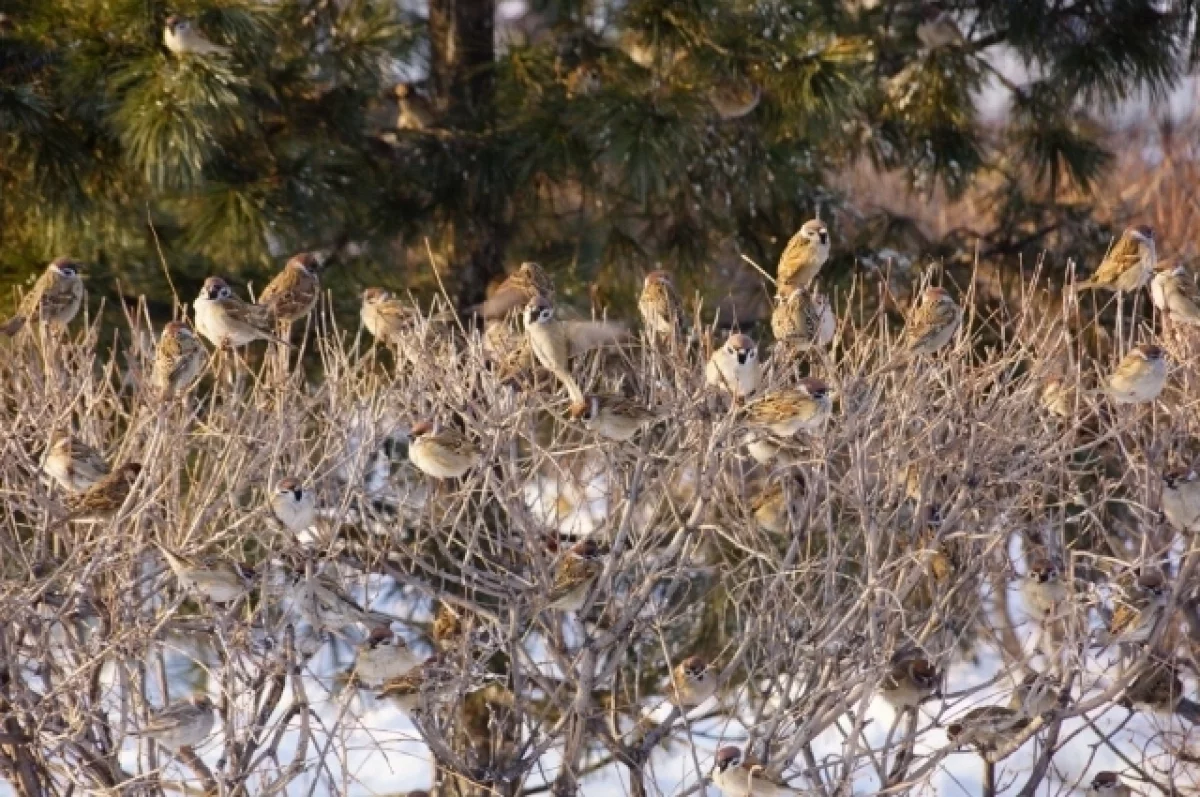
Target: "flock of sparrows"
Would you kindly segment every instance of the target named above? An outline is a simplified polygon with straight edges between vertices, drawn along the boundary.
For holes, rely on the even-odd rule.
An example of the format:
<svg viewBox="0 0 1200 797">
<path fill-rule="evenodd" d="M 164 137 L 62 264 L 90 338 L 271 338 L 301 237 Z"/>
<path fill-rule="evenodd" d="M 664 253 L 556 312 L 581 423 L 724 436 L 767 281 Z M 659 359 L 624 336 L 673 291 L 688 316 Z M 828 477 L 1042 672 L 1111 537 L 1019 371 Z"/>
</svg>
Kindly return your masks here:
<svg viewBox="0 0 1200 797">
<path fill-rule="evenodd" d="M 834 416 L 834 391 L 825 378 L 788 373 L 787 366 L 805 352 L 821 352 L 834 341 L 838 324 L 829 299 L 816 290 L 816 279 L 830 255 L 830 235 L 825 223 L 812 219 L 791 238 L 778 262 L 771 327 L 776 342 L 769 362 L 764 362 L 754 338 L 736 331 L 709 354 L 702 379 L 714 395 L 724 395 L 743 430 L 747 452 L 762 464 L 786 465 L 789 450 L 820 434 Z M 562 317 L 551 279 L 536 263 L 523 263 L 472 313 L 482 319 L 481 348 L 490 355 L 498 381 L 544 372 L 568 394 L 568 417 L 605 442 L 624 445 L 666 417 L 663 411 L 623 395 L 585 392 L 572 362 L 582 354 L 628 339 L 625 324 Z M 223 352 L 261 341 L 289 347 L 290 326 L 311 314 L 321 296 L 321 263 L 311 254 L 292 257 L 254 302 L 243 301 L 221 277 L 208 277 L 193 304 L 194 322 L 174 321 L 164 327 L 147 384 L 158 401 L 184 401 L 208 369 L 210 356 L 201 338 Z M 353 670 L 360 682 L 409 709 L 425 690 L 454 682 L 455 648 L 449 643 L 422 661 L 391 628 L 392 617 L 362 607 L 334 582 L 316 573 L 289 579 L 288 599 L 311 628 L 337 635 L 356 623 L 367 630 Z M 43 459 L 43 471 L 68 494 L 63 503 L 70 521 L 111 518 L 123 507 L 142 470 L 136 461 L 114 467 L 77 436 L 58 430 Z M 1182 268 L 1156 272 L 1155 237 L 1147 227 L 1127 229 L 1089 281 L 1078 286 L 1128 293 L 1151 283 L 1153 301 L 1171 323 L 1200 324 L 1200 306 L 1194 282 Z M 987 706 L 970 711 L 946 728 L 950 742 L 992 752 L 1065 704 L 1069 693 L 1052 675 L 1034 673 L 1015 687 L 1011 706 Z M 436 482 L 460 479 L 489 462 L 472 433 L 436 416 L 411 423 L 407 456 L 414 467 Z M 27 328 L 65 327 L 83 305 L 82 263 L 61 257 L 50 264 L 0 330 L 10 337 Z M 963 324 L 963 310 L 946 288 L 926 287 L 904 328 L 898 365 L 912 366 L 947 349 Z M 564 550 L 538 610 L 581 611 L 605 566 L 607 548 L 587 537 Z M 362 292 L 361 323 L 378 343 L 395 349 L 398 365 L 418 363 L 422 354 L 414 332 L 418 312 L 413 304 L 375 286 Z M 182 590 L 213 604 L 227 605 L 246 596 L 254 575 L 227 561 L 192 560 L 160 545 L 163 557 Z M 1146 344 L 1132 348 L 1095 391 L 1117 405 L 1155 401 L 1166 385 L 1167 363 L 1162 347 Z M 647 350 L 666 350 L 681 345 L 688 323 L 671 274 L 657 270 L 646 277 L 638 304 Z M 897 653 L 878 689 L 897 709 L 912 710 L 941 693 L 942 673 L 920 650 Z M 216 707 L 206 695 L 162 708 L 140 731 L 171 749 L 191 748 L 212 734 Z M 739 797 L 797 793 L 749 754 L 734 746 L 718 750 L 712 779 L 725 793 Z M 1113 620 L 1112 643 L 1136 646 L 1152 640 L 1169 603 L 1170 590 L 1161 571 L 1144 569 L 1135 588 L 1146 600 L 1140 612 Z M 1021 587 L 1026 603 L 1041 618 L 1052 618 L 1070 598 L 1062 568 L 1049 553 L 1033 552 Z M 1129 702 L 1200 719 L 1196 705 L 1180 697 L 1179 678 L 1169 665 L 1161 663 L 1133 682 L 1126 693 Z M 681 708 L 697 707 L 717 695 L 719 683 L 711 661 L 692 655 L 671 668 L 668 698 Z M 1169 522 L 1182 532 L 1200 531 L 1200 481 L 1192 470 L 1164 475 L 1161 507 Z M 279 480 L 269 498 L 271 513 L 287 530 L 298 534 L 317 524 L 316 495 L 298 479 Z M 790 525 L 786 491 L 777 480 L 752 499 L 752 515 L 763 529 L 782 535 Z M 168 47 L 200 47 L 185 20 L 168 21 Z M 434 624 L 435 644 L 462 637 L 451 609 Z M 1103 772 L 1091 784 L 1094 795 L 1129 794 L 1115 774 Z"/>
</svg>

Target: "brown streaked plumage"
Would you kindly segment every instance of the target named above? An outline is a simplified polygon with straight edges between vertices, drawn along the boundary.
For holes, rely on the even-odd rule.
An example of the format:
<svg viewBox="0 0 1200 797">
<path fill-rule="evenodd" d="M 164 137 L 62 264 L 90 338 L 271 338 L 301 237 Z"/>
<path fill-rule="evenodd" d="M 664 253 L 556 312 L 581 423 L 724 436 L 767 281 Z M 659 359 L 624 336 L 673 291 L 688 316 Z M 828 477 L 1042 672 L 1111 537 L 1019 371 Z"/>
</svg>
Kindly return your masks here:
<svg viewBox="0 0 1200 797">
<path fill-rule="evenodd" d="M 302 253 L 292 257 L 285 265 L 284 269 L 269 283 L 258 298 L 258 304 L 269 309 L 279 322 L 289 324 L 302 319 L 310 313 L 319 298 L 320 288 L 320 267 L 315 257 L 308 253 Z"/>
<path fill-rule="evenodd" d="M 82 493 L 68 497 L 65 502 L 66 508 L 72 518 L 82 518 L 101 519 L 110 517 L 116 513 L 125 502 L 141 471 L 141 465 L 135 461 L 123 465 Z"/>
<path fill-rule="evenodd" d="M 267 340 L 286 345 L 290 345 L 273 334 L 276 319 L 271 309 L 261 305 L 248 303 L 235 296 L 229 285 L 220 277 L 208 277 L 194 303 L 196 330 L 216 347 L 241 347 L 257 340 Z"/>
<path fill-rule="evenodd" d="M 504 319 L 514 312 L 523 310 L 533 298 L 540 296 L 552 302 L 554 298 L 554 289 L 552 281 L 540 265 L 534 262 L 524 262 L 498 286 L 489 298 L 474 310 L 486 320 Z"/>
<path fill-rule="evenodd" d="M 192 330 L 184 322 L 172 321 L 164 327 L 155 355 L 155 360 L 151 378 L 151 385 L 160 398 L 169 399 L 186 392 L 199 377 L 207 361 L 207 352 Z"/>
<path fill-rule="evenodd" d="M 697 707 L 715 695 L 717 687 L 717 675 L 706 659 L 700 656 L 691 656 L 678 663 L 671 671 L 671 701 L 683 708 Z"/>
<path fill-rule="evenodd" d="M 782 388 L 774 390 L 747 405 L 744 411 L 744 421 L 748 426 L 766 429 L 774 435 L 783 438 L 791 437 L 800 431 L 819 432 L 831 415 L 832 405 L 829 387 L 820 379 L 809 377 L 799 381 L 797 388 Z"/>
<path fill-rule="evenodd" d="M 422 422 L 413 426 L 410 432 L 409 459 L 420 470 L 430 476 L 440 479 L 458 478 L 464 475 L 481 460 L 480 452 L 464 435 L 451 428 L 439 428 L 431 422 Z"/>
<path fill-rule="evenodd" d="M 586 428 L 602 437 L 623 443 L 633 438 L 644 426 L 657 420 L 660 416 L 655 411 L 644 407 L 632 400 L 616 395 L 588 395 L 583 400 L 572 404 L 569 411 L 571 417 L 582 422 Z"/>
<path fill-rule="evenodd" d="M 59 433 L 53 437 L 43 464 L 43 470 L 68 491 L 75 492 L 85 491 L 105 478 L 110 472 L 109 465 L 98 451 L 73 435 Z"/>
<path fill-rule="evenodd" d="M 638 309 L 643 321 L 644 327 L 651 336 L 659 339 L 670 338 L 680 327 L 683 315 L 682 306 L 670 272 L 657 269 L 646 276 L 638 303 Z"/>
<path fill-rule="evenodd" d="M 1100 288 L 1112 291 L 1131 292 L 1140 289 L 1150 280 L 1156 265 L 1156 245 L 1153 230 L 1144 224 L 1127 228 L 1109 251 L 1090 280 L 1077 284 L 1076 290 L 1095 289 Z"/>
<path fill-rule="evenodd" d="M 804 223 L 798 232 L 793 235 L 781 256 L 777 265 L 776 292 L 781 295 L 787 295 L 796 288 L 808 288 L 813 282 L 830 255 L 830 236 L 826 224 L 816 218 Z"/>
<path fill-rule="evenodd" d="M 549 593 L 549 608 L 567 612 L 576 612 L 580 610 L 593 583 L 602 571 L 604 551 L 597 543 L 589 539 L 581 541 L 570 548 L 559 564 L 555 572 L 554 582 Z"/>
<path fill-rule="evenodd" d="M 19 304 L 16 314 L 0 325 L 0 333 L 12 337 L 31 321 L 58 326 L 66 326 L 77 314 L 82 304 L 84 289 L 80 275 L 82 264 L 70 258 L 60 257 L 51 262 Z"/>
<path fill-rule="evenodd" d="M 940 287 L 930 287 L 924 291 L 921 302 L 914 312 L 905 329 L 902 346 L 912 355 L 924 355 L 931 354 L 950 343 L 961 324 L 962 310 L 947 291 Z"/>
</svg>

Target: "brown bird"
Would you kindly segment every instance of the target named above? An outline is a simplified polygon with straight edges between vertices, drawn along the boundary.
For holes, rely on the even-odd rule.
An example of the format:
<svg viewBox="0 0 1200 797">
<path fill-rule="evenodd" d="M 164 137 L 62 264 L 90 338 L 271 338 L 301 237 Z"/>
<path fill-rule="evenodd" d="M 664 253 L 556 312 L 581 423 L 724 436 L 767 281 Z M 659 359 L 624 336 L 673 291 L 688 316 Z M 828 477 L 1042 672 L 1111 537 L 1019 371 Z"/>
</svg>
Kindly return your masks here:
<svg viewBox="0 0 1200 797">
<path fill-rule="evenodd" d="M 1200 531 L 1200 479 L 1195 470 L 1185 468 L 1167 472 L 1162 478 L 1161 506 L 1166 519 L 1177 531 L 1184 532 Z"/>
<path fill-rule="evenodd" d="M 398 103 L 398 113 L 396 127 L 401 130 L 409 130 L 422 131 L 432 128 L 436 122 L 436 115 L 432 106 L 427 98 L 419 94 L 411 84 L 405 83 L 400 83 L 395 86 L 393 91 Z"/>
<path fill-rule="evenodd" d="M 758 390 L 761 379 L 761 363 L 758 357 L 757 344 L 747 335 L 736 333 L 730 335 L 724 345 L 714 351 L 707 362 L 705 372 L 706 384 L 729 392 L 737 399 L 742 399 Z"/>
<path fill-rule="evenodd" d="M 358 646 L 354 670 L 355 678 L 365 686 L 376 687 L 403 676 L 420 665 L 421 661 L 407 645 L 404 640 L 393 632 L 390 627 L 381 625 L 373 628 L 365 641 Z"/>
<path fill-rule="evenodd" d="M 643 289 L 638 302 L 638 308 L 645 328 L 651 336 L 660 339 L 671 338 L 679 328 L 682 321 L 682 306 L 670 272 L 656 269 L 645 277 Z"/>
<path fill-rule="evenodd" d="M 1140 225 L 1126 229 L 1108 253 L 1090 280 L 1077 284 L 1076 290 L 1103 288 L 1107 290 L 1121 292 L 1132 292 L 1144 287 L 1154 274 L 1156 263 L 1156 245 L 1153 231 L 1149 226 Z"/>
<path fill-rule="evenodd" d="M 929 355 L 947 345 L 953 338 L 961 324 L 962 310 L 947 291 L 940 287 L 930 287 L 924 291 L 921 302 L 914 312 L 905 329 L 902 346 L 912 355 Z"/>
<path fill-rule="evenodd" d="M 554 289 L 552 281 L 540 265 L 534 262 L 523 262 L 519 268 L 505 279 L 485 302 L 473 309 L 486 320 L 498 320 L 506 318 L 515 311 L 522 311 L 534 297 L 542 296 L 552 302 L 554 298 Z"/>
<path fill-rule="evenodd" d="M 894 656 L 891 669 L 880 685 L 880 693 L 891 705 L 899 709 L 916 708 L 927 699 L 936 695 L 940 687 L 941 677 L 937 668 L 922 655 L 910 654 Z"/>
<path fill-rule="evenodd" d="M 706 659 L 700 656 L 692 656 L 685 659 L 673 668 L 671 674 L 671 700 L 682 708 L 697 707 L 715 695 L 717 687 L 717 675 L 710 666 Z"/>
<path fill-rule="evenodd" d="M 1014 687 L 1009 704 L 1009 708 L 1016 710 L 1031 718 L 1048 714 L 1056 709 L 1065 707 L 1068 695 L 1064 694 L 1062 683 L 1050 673 L 1030 672 Z"/>
<path fill-rule="evenodd" d="M 462 477 L 481 460 L 480 452 L 464 435 L 451 428 L 439 428 L 431 422 L 422 422 L 411 427 L 408 453 L 410 461 L 423 472 L 437 479 L 450 479 Z"/>
<path fill-rule="evenodd" d="M 56 326 L 66 326 L 77 314 L 82 304 L 84 289 L 80 275 L 82 264 L 70 258 L 60 257 L 51 262 L 19 304 L 16 314 L 0 325 L 0 333 L 12 337 L 31 321 Z"/>
<path fill-rule="evenodd" d="M 141 464 L 134 462 L 128 462 L 89 488 L 85 492 L 67 497 L 65 505 L 72 519 L 104 519 L 113 516 L 124 504 L 141 471 Z"/>
<path fill-rule="evenodd" d="M 715 81 L 708 89 L 706 94 L 718 117 L 724 121 L 730 121 L 742 118 L 750 114 L 759 106 L 762 96 L 762 89 L 750 79 L 742 77 L 732 77 Z"/>
<path fill-rule="evenodd" d="M 801 431 L 812 433 L 820 431 L 831 414 L 832 405 L 829 387 L 820 379 L 809 377 L 800 380 L 796 389 L 782 388 L 767 393 L 747 406 L 744 412 L 744 421 L 748 426 L 766 429 L 777 437 L 788 438 Z"/>
<path fill-rule="evenodd" d="M 257 340 L 267 340 L 290 346 L 272 333 L 276 319 L 270 308 L 245 302 L 236 296 L 224 280 L 217 277 L 208 277 L 204 284 L 199 295 L 193 303 L 197 331 L 216 347 L 241 347 Z"/>
<path fill-rule="evenodd" d="M 53 437 L 43 464 L 43 470 L 69 492 L 80 492 L 85 491 L 105 478 L 110 472 L 109 465 L 98 451 L 73 435 L 57 432 Z"/>
<path fill-rule="evenodd" d="M 780 258 L 777 267 L 776 293 L 780 295 L 787 295 L 796 288 L 809 288 L 830 255 L 830 238 L 827 226 L 817 218 L 804 223 L 800 229 L 790 240 Z"/>
<path fill-rule="evenodd" d="M 172 704 L 152 714 L 147 724 L 132 735 L 150 738 L 159 744 L 171 750 L 177 751 L 184 748 L 192 748 L 204 741 L 211 734 L 215 720 L 214 704 L 207 695 L 197 695 L 185 701 Z"/>
<path fill-rule="evenodd" d="M 588 539 L 578 543 L 568 550 L 555 571 L 554 581 L 549 594 L 549 608 L 567 612 L 579 612 L 593 583 L 603 570 L 603 549 L 593 540 Z"/>
<path fill-rule="evenodd" d="M 972 745 L 983 751 L 994 751 L 1007 745 L 1016 739 L 1030 724 L 1031 719 L 1023 713 L 1007 707 L 999 706 L 986 706 L 973 709 L 958 720 L 947 726 L 947 736 L 953 745 Z"/>
<path fill-rule="evenodd" d="M 1153 304 L 1173 322 L 1188 326 L 1200 326 L 1200 290 L 1197 286 L 1194 278 L 1183 265 L 1179 265 L 1172 269 L 1161 270 L 1151 281 L 1151 295 Z"/>
<path fill-rule="evenodd" d="M 1107 377 L 1098 392 L 1105 394 L 1115 403 L 1121 404 L 1147 403 L 1153 401 L 1161 394 L 1166 382 L 1168 369 L 1165 352 L 1161 347 L 1150 344 L 1143 344 L 1132 349 L 1120 362 L 1112 374 Z"/>
<path fill-rule="evenodd" d="M 271 281 L 258 297 L 258 304 L 269 309 L 279 322 L 289 324 L 302 319 L 310 313 L 319 298 L 320 288 L 320 266 L 315 257 L 308 253 L 301 253 L 291 258 L 280 273 Z"/>
<path fill-rule="evenodd" d="M 1183 686 L 1174 664 L 1160 659 L 1152 659 L 1144 664 L 1125 691 L 1124 699 L 1137 707 L 1152 711 L 1175 713 L 1194 724 L 1200 723 L 1200 705 L 1190 699 L 1183 697 Z"/>
<path fill-rule="evenodd" d="M 435 652 L 431 657 L 402 675 L 387 681 L 376 695 L 378 699 L 390 701 L 406 712 L 410 712 L 420 704 L 422 693 L 426 694 L 432 701 L 441 701 L 454 695 L 462 682 L 462 675 L 459 668 L 447 657 Z M 472 684 L 467 684 L 467 692 Z"/>
<path fill-rule="evenodd" d="M 410 304 L 394 297 L 390 291 L 377 287 L 369 287 L 362 293 L 361 319 L 365 328 L 380 343 L 396 347 L 402 357 L 411 364 L 416 364 L 423 354 L 416 339 L 415 316 L 415 308 Z"/>
<path fill-rule="evenodd" d="M 587 429 L 602 437 L 619 442 L 629 441 L 646 425 L 659 419 L 659 414 L 653 410 L 645 408 L 635 401 L 616 395 L 591 395 L 585 397 L 583 401 L 573 403 L 569 410 L 570 417 L 581 421 Z"/>
<path fill-rule="evenodd" d="M 1133 790 L 1122 782 L 1116 772 L 1109 771 L 1102 771 L 1095 776 L 1090 785 L 1086 797 L 1133 797 Z"/>
<path fill-rule="evenodd" d="M 1050 557 L 1038 551 L 1030 555 L 1027 571 L 1021 585 L 1022 594 L 1027 604 L 1039 620 L 1057 613 L 1068 598 L 1068 591 L 1058 564 Z"/>
<path fill-rule="evenodd" d="M 771 317 L 772 332 L 777 341 L 786 341 L 802 351 L 815 346 L 824 346 L 833 340 L 836 329 L 836 320 L 827 300 L 823 295 L 800 288 L 796 288 L 786 295 L 776 295 L 776 304 Z"/>
<path fill-rule="evenodd" d="M 178 321 L 172 321 L 164 327 L 156 352 L 150 384 L 161 398 L 169 399 L 187 391 L 202 373 L 208 356 L 204 346 L 188 326 Z"/>
<path fill-rule="evenodd" d="M 726 797 L 791 797 L 800 793 L 779 777 L 769 774 L 766 770 L 766 766 L 751 756 L 743 756 L 740 748 L 731 746 L 722 748 L 717 752 L 712 780 Z"/>
<path fill-rule="evenodd" d="M 253 571 L 238 564 L 214 557 L 195 560 L 188 559 L 159 544 L 160 549 L 181 588 L 198 596 L 219 604 L 229 603 L 245 595 L 249 589 Z"/>
<path fill-rule="evenodd" d="M 750 506 L 753 515 L 759 527 L 770 533 L 782 535 L 787 533 L 789 524 L 790 504 L 785 486 L 778 480 L 774 480 L 762 489 L 752 498 Z"/>
</svg>

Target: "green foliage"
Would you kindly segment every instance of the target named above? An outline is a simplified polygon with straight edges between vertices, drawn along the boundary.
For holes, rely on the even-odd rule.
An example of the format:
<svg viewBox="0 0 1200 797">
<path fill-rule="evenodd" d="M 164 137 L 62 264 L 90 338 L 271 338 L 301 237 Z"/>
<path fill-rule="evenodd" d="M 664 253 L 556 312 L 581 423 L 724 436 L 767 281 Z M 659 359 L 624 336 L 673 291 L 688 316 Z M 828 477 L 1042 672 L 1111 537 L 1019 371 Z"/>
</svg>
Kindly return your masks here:
<svg viewBox="0 0 1200 797">
<path fill-rule="evenodd" d="M 930 48 L 917 35 L 926 2 L 634 0 L 615 13 L 586 0 L 536 0 L 530 8 L 544 24 L 527 42 L 504 46 L 482 66 L 453 72 L 444 49 L 430 48 L 427 20 L 402 15 L 391 0 L 165 3 L 140 0 L 18 0 L 10 5 L 11 31 L 0 35 L 0 266 L 6 274 L 28 274 L 62 251 L 105 264 L 123 276 L 123 289 L 163 290 L 159 249 L 181 285 L 193 286 L 211 272 L 262 284 L 283 258 L 301 249 L 340 249 L 330 280 L 347 307 L 367 280 L 421 289 L 426 238 L 451 270 L 486 253 L 478 280 L 526 257 L 538 257 L 567 281 L 626 280 L 657 264 L 701 272 L 730 245 L 770 263 L 802 220 L 842 201 L 825 188 L 829 176 L 865 157 L 884 170 L 901 170 L 916 187 L 959 194 L 987 179 L 1003 230 L 1036 229 L 1082 212 L 1063 189 L 1093 186 L 1108 162 L 1093 114 L 1140 91 L 1161 96 L 1194 60 L 1195 3 L 1176 4 L 1169 12 L 1149 0 L 958 0 L 945 5 L 963 34 L 963 42 Z M 492 94 L 465 106 L 455 91 L 433 98 L 437 124 L 427 131 L 396 130 L 392 88 L 402 74 L 447 74 L 452 81 L 473 81 L 492 62 Z M 232 49 L 231 56 L 172 56 L 161 43 L 167 14 L 186 14 L 211 39 Z M 974 110 L 981 91 L 1008 92 L 1013 112 L 1002 129 L 986 129 Z M 740 118 L 721 118 L 713 101 L 731 89 L 762 98 Z M 1000 56 L 1022 62 L 1036 79 L 1021 86 L 996 77 Z M 594 85 L 574 81 L 580 69 L 595 73 Z M 455 58 L 479 44 L 460 40 Z M 92 284 L 93 294 L 111 293 L 115 286 Z"/>
</svg>

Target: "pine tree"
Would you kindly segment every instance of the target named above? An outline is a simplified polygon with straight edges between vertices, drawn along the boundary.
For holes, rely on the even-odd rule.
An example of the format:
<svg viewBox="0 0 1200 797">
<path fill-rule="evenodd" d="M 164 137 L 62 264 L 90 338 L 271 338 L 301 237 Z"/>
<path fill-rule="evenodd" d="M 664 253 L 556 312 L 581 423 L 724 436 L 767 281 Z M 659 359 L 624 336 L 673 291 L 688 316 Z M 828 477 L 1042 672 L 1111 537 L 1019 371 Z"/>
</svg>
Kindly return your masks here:
<svg viewBox="0 0 1200 797">
<path fill-rule="evenodd" d="M 729 246 L 771 264 L 800 222 L 843 201 L 826 187 L 830 174 L 861 159 L 904 174 L 916 187 L 960 193 L 986 177 L 998 223 L 984 235 L 993 252 L 1010 255 L 1043 246 L 1050 231 L 1063 248 L 1096 246 L 1107 237 L 1088 222 L 1086 193 L 1108 162 L 1094 113 L 1142 91 L 1162 96 L 1194 62 L 1195 4 L 1121 0 L 967 0 L 945 3 L 808 0 L 638 0 L 616 7 L 581 0 L 533 1 L 522 37 L 497 40 L 495 0 L 431 0 L 427 19 L 410 17 L 389 0 L 181 3 L 179 8 L 142 0 L 14 0 L 0 26 L 0 272 L 9 281 L 34 273 L 54 254 L 67 252 L 97 264 L 89 281 L 93 295 L 146 293 L 157 312 L 169 316 L 173 288 L 185 305 L 209 272 L 261 286 L 285 256 L 302 249 L 327 249 L 337 254 L 329 281 L 349 309 L 364 284 L 428 287 L 427 240 L 460 304 L 469 305 L 513 262 L 536 258 L 556 273 L 568 296 L 601 277 L 630 294 L 634 277 L 655 264 L 701 274 Z M 172 56 L 161 43 L 167 14 L 187 14 L 210 39 L 232 49 L 230 56 Z M 1002 130 L 986 130 L 974 110 L 978 91 L 996 79 L 1010 96 L 1012 113 Z M 417 109 L 418 129 L 396 129 L 395 85 L 405 73 L 423 76 L 400 102 Z M 1033 78 L 1020 85 L 996 76 L 1001 53 L 1026 65 Z M 843 245 L 833 271 L 852 262 L 853 248 Z"/>
</svg>

